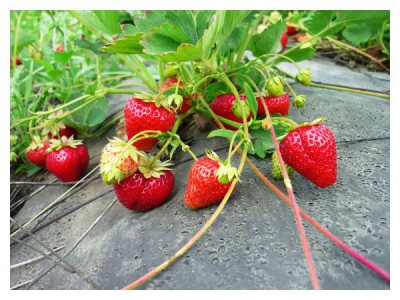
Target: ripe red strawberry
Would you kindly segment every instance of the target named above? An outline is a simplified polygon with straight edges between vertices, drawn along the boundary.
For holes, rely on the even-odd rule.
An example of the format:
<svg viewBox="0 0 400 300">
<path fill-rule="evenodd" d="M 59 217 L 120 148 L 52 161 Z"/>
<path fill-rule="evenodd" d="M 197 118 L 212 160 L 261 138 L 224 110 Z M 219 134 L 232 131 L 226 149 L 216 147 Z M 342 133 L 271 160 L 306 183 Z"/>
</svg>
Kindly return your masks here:
<svg viewBox="0 0 400 300">
<path fill-rule="evenodd" d="M 303 176 L 308 179 L 321 188 L 327 187 L 335 183 L 337 178 L 337 159 L 335 138 L 330 129 L 323 125 L 314 123 L 310 125 L 305 124 L 292 130 L 281 142 L 279 147 L 284 161 L 295 170 Z"/>
<path fill-rule="evenodd" d="M 26 154 L 27 159 L 31 162 L 42 168 L 46 168 L 46 158 L 48 154 L 49 153 L 45 151 L 50 147 L 50 145 L 49 141 L 41 141 L 39 137 L 34 137 L 34 139 L 31 144 L 28 148 Z"/>
<path fill-rule="evenodd" d="M 17 58 L 15 63 L 17 64 L 15 65 L 22 65 L 22 61 L 21 60 Z M 12 66 L 13 62 L 13 58 L 10 57 L 10 68 Z"/>
<path fill-rule="evenodd" d="M 68 139 L 64 137 L 60 140 L 52 140 L 51 149 L 55 149 L 47 155 L 46 164 L 47 169 L 63 182 L 67 182 L 76 181 L 82 178 L 88 166 L 89 160 L 89 155 L 87 147 L 79 141 L 74 141 L 72 137 Z"/>
<path fill-rule="evenodd" d="M 65 48 L 64 45 L 60 45 L 62 44 L 58 45 L 55 51 L 58 52 L 64 52 Z"/>
<path fill-rule="evenodd" d="M 142 211 L 148 211 L 165 203 L 173 191 L 175 183 L 175 179 L 173 174 L 170 169 L 165 167 L 170 163 L 157 161 L 152 170 L 148 170 L 143 164 L 147 164 L 152 160 L 150 159 L 142 158 L 140 170 L 131 175 L 120 182 L 113 185 L 114 190 L 120 202 L 127 208 L 131 210 Z"/>
<path fill-rule="evenodd" d="M 163 82 L 159 89 L 159 92 L 161 92 L 168 88 L 177 84 L 178 80 L 176 77 L 171 77 L 173 78 L 169 78 Z M 182 106 L 178 109 L 176 110 L 177 114 L 185 113 L 187 111 L 192 107 L 189 103 L 191 101 L 191 97 L 184 97 L 183 100 Z M 180 87 L 182 87 L 184 82 L 180 81 L 179 84 Z M 198 94 L 194 94 L 193 97 L 195 100 Z"/>
<path fill-rule="evenodd" d="M 221 184 L 218 179 L 217 174 L 218 169 L 221 167 L 221 163 L 216 160 L 209 157 L 205 157 L 195 162 L 192 166 L 189 173 L 187 185 L 184 197 L 184 201 L 187 206 L 192 209 L 197 209 L 205 207 L 221 201 L 224 197 L 230 186 L 230 183 L 225 184 Z"/>
<path fill-rule="evenodd" d="M 282 48 L 281 52 L 283 52 L 285 50 L 288 40 L 288 35 L 285 31 L 282 35 L 280 40 Z"/>
<path fill-rule="evenodd" d="M 129 140 L 138 133 L 147 130 L 158 130 L 164 132 L 172 129 L 176 117 L 173 112 L 161 106 L 158 108 L 154 102 L 146 102 L 140 99 L 132 98 L 125 104 L 124 111 L 126 132 Z M 143 150 L 145 151 L 150 150 L 157 144 L 158 140 L 157 138 L 149 138 L 138 141 L 133 144 L 138 150 Z"/>
<path fill-rule="evenodd" d="M 290 26 L 286 26 L 286 32 L 288 36 L 292 36 L 297 34 L 301 31 L 298 29 Z"/>
<path fill-rule="evenodd" d="M 284 92 L 281 96 L 277 97 L 271 95 L 268 97 L 264 97 L 265 102 L 267 106 L 268 110 L 271 115 L 276 113 L 280 113 L 283 116 L 289 116 L 290 102 L 289 96 L 285 93 Z M 257 97 L 259 98 L 256 98 L 258 105 L 257 116 L 263 116 L 266 114 L 262 102 L 261 97 Z"/>
<path fill-rule="evenodd" d="M 59 133 L 60 137 L 65 136 L 68 138 L 72 136 L 74 136 L 74 138 L 78 138 L 77 137 L 79 133 L 78 130 L 74 128 L 64 124 L 65 127 L 59 129 Z M 55 134 L 54 136 L 50 131 L 48 135 L 50 139 L 58 139 L 58 136 Z"/>
<path fill-rule="evenodd" d="M 233 106 L 236 101 L 236 97 L 232 94 L 225 94 L 217 97 L 211 102 L 210 107 L 216 114 L 222 117 L 239 123 L 243 123 L 243 120 L 237 117 L 236 116 L 233 111 Z M 236 130 L 238 129 L 232 126 L 223 124 L 228 129 L 232 130 Z M 242 100 L 246 100 L 246 96 L 240 96 L 241 101 Z M 251 118 L 252 114 L 250 113 L 249 117 L 247 118 L 248 122 Z"/>
</svg>

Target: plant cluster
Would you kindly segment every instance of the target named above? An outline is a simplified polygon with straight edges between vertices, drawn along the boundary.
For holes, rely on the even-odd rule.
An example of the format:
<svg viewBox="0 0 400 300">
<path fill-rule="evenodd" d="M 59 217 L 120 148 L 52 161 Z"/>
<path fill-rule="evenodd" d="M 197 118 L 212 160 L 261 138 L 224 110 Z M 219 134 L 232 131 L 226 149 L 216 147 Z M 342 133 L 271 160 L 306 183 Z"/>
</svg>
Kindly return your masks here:
<svg viewBox="0 0 400 300">
<path fill-rule="evenodd" d="M 15 122 L 11 127 L 29 131 L 32 143 L 26 154 L 28 160 L 40 167 L 45 167 L 63 181 L 76 181 L 84 175 L 89 159 L 87 148 L 79 140 L 75 140 L 77 134 L 88 137 L 80 122 L 73 122 L 75 116 L 83 114 L 83 119 L 95 113 L 103 116 L 84 128 L 89 129 L 103 121 L 105 109 L 96 106 L 106 95 L 117 93 L 133 95 L 124 106 L 123 115 L 127 138 L 115 137 L 103 148 L 99 169 L 104 182 L 112 186 L 121 204 L 130 210 L 149 211 L 168 201 L 175 184 L 172 162 L 160 159 L 165 152 L 172 158 L 178 146 L 195 160 L 188 175 L 184 201 L 188 208 L 197 209 L 220 203 L 216 212 L 193 239 L 175 257 L 126 288 L 136 287 L 167 266 L 186 251 L 211 225 L 237 187 L 248 155 L 255 155 L 261 158 L 271 157 L 272 176 L 277 179 L 283 179 L 299 232 L 313 288 L 320 288 L 289 174 L 295 171 L 321 188 L 327 188 L 337 181 L 337 158 L 335 137 L 328 127 L 322 124 L 324 117 L 297 124 L 290 116 L 290 110 L 307 107 L 307 96 L 297 94 L 279 68 L 279 62 L 288 61 L 297 67 L 296 82 L 308 86 L 312 84 L 311 70 L 298 67 L 296 62 L 313 57 L 315 53 L 315 44 L 320 39 L 343 31 L 343 36 L 348 37 L 364 24 L 386 23 L 387 12 L 372 13 L 356 11 L 318 11 L 306 14 L 301 12 L 233 11 L 181 11 L 134 12 L 133 16 L 114 11 L 68 12 L 88 31 L 103 42 L 101 48 L 89 41 L 74 43 L 95 52 L 115 54 L 126 63 L 148 88 L 143 91 L 104 87 L 100 76 L 88 87 L 84 95 L 45 111 L 40 111 L 40 105 Z M 205 158 L 198 159 L 177 133 L 183 120 L 195 114 L 200 114 L 213 120 L 219 129 L 214 130 L 207 136 L 228 138 L 229 150 L 225 160 L 208 150 Z M 307 33 L 307 38 L 287 48 L 301 32 Z M 67 53 L 64 47 L 57 47 L 53 59 L 61 59 L 58 55 Z M 231 159 L 236 153 L 241 155 L 240 163 L 234 166 Z M 156 81 L 146 62 L 157 67 Z M 150 154 L 158 144 L 160 148 L 155 156 Z M 48 76 L 53 67 L 47 64 Z M 65 68 L 69 60 L 63 58 Z M 19 68 L 13 63 L 12 68 Z"/>
</svg>

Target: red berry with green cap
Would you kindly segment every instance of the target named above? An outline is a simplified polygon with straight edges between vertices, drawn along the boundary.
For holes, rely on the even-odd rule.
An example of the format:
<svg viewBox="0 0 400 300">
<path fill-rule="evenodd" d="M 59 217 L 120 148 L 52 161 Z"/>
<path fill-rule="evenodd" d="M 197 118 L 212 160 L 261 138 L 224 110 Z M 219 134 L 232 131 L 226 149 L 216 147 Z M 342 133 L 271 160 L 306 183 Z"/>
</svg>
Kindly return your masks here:
<svg viewBox="0 0 400 300">
<path fill-rule="evenodd" d="M 152 158 L 143 156 L 141 160 L 139 171 L 137 171 L 120 182 L 113 185 L 114 190 L 117 197 L 122 205 L 131 210 L 142 211 L 149 211 L 161 205 L 166 202 L 174 189 L 175 179 L 171 169 L 166 167 L 171 163 L 156 161 L 152 166 L 151 164 Z"/>
<path fill-rule="evenodd" d="M 172 129 L 173 128 L 176 116 L 173 111 L 153 102 L 147 102 L 141 99 L 136 98 L 132 98 L 125 104 L 124 111 L 126 132 L 129 139 L 142 131 L 151 130 L 164 132 Z M 155 147 L 158 141 L 158 138 L 147 138 L 137 141 L 132 145 L 139 150 L 148 151 Z"/>
<path fill-rule="evenodd" d="M 218 175 L 218 170 L 224 166 L 215 153 L 211 152 L 205 157 L 196 161 L 192 166 L 189 173 L 184 199 L 184 203 L 191 209 L 198 209 L 212 205 L 222 200 L 227 192 L 231 184 L 231 180 L 224 184 L 220 183 Z M 220 178 L 222 182 L 226 182 L 225 179 L 226 175 L 222 173 Z"/>
<path fill-rule="evenodd" d="M 280 150 L 283 160 L 296 171 L 319 187 L 324 188 L 329 186 L 335 183 L 337 179 L 337 157 L 335 137 L 329 128 L 323 125 L 314 123 L 308 124 L 303 124 L 289 132 L 285 138 L 280 143 Z"/>
<path fill-rule="evenodd" d="M 63 182 L 70 182 L 80 180 L 86 171 L 89 161 L 89 155 L 87 147 L 78 140 L 73 140 L 73 137 L 70 138 L 62 137 L 61 140 L 51 140 L 51 147 L 47 150 L 52 152 L 47 155 L 46 162 L 46 166 L 48 170 Z"/>
<path fill-rule="evenodd" d="M 41 137 L 34 136 L 32 141 L 26 152 L 26 156 L 29 161 L 33 163 L 42 168 L 46 168 L 46 159 L 48 154 L 47 150 L 50 146 L 50 142 L 48 141 L 43 141 L 39 138 Z"/>
</svg>

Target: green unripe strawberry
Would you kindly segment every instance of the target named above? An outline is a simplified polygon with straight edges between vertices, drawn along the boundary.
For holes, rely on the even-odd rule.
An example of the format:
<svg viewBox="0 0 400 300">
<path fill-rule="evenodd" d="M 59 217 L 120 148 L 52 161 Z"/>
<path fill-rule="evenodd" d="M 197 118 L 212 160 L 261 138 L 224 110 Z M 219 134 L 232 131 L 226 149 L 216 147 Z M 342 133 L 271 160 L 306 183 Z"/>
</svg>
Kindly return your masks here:
<svg viewBox="0 0 400 300">
<path fill-rule="evenodd" d="M 139 155 L 141 155 L 135 147 L 131 145 L 127 147 L 127 143 L 125 141 L 115 138 L 104 147 L 101 155 L 100 166 L 100 174 L 102 175 L 103 181 L 107 184 L 111 184 L 118 183 L 124 179 L 135 173 L 139 166 L 140 159 Z"/>
<path fill-rule="evenodd" d="M 304 68 L 306 69 L 302 69 L 301 71 L 296 74 L 295 79 L 298 82 L 306 86 L 309 86 L 311 83 L 311 76 L 309 70 L 309 68 Z"/>
<path fill-rule="evenodd" d="M 238 118 L 242 120 L 243 118 L 242 110 L 241 106 L 243 106 L 243 110 L 246 119 L 250 116 L 251 112 L 246 100 L 239 100 L 242 102 L 237 101 L 233 104 L 232 108 L 234 115 Z"/>
<path fill-rule="evenodd" d="M 267 90 L 270 95 L 273 95 L 277 97 L 281 96 L 284 91 L 284 88 L 281 79 L 277 76 L 273 76 L 275 77 L 270 77 L 267 82 L 266 85 Z"/>
<path fill-rule="evenodd" d="M 272 155 L 272 175 L 274 179 L 282 179 L 283 177 L 282 170 L 279 163 L 278 157 L 276 151 L 274 151 Z M 294 169 L 285 163 L 284 163 L 286 170 L 288 174 L 292 174 L 294 171 Z"/>
<path fill-rule="evenodd" d="M 167 65 L 167 66 L 164 70 L 163 74 L 165 78 L 171 78 L 177 76 L 177 72 L 178 74 L 176 67 L 175 69 L 175 65 Z"/>
</svg>

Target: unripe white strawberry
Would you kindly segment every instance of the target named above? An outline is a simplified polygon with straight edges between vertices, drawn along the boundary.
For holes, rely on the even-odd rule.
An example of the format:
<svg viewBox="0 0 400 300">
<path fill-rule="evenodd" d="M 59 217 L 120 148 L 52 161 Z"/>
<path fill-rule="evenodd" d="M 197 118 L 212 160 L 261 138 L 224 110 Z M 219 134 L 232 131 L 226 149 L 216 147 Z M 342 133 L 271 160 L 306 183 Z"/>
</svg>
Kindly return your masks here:
<svg viewBox="0 0 400 300">
<path fill-rule="evenodd" d="M 140 160 L 140 155 L 142 155 L 135 147 L 131 145 L 127 146 L 126 142 L 117 138 L 114 138 L 103 148 L 101 156 L 100 165 L 100 174 L 102 175 L 103 181 L 107 184 L 111 184 L 118 183 L 124 179 L 135 173 L 138 168 Z"/>
</svg>

